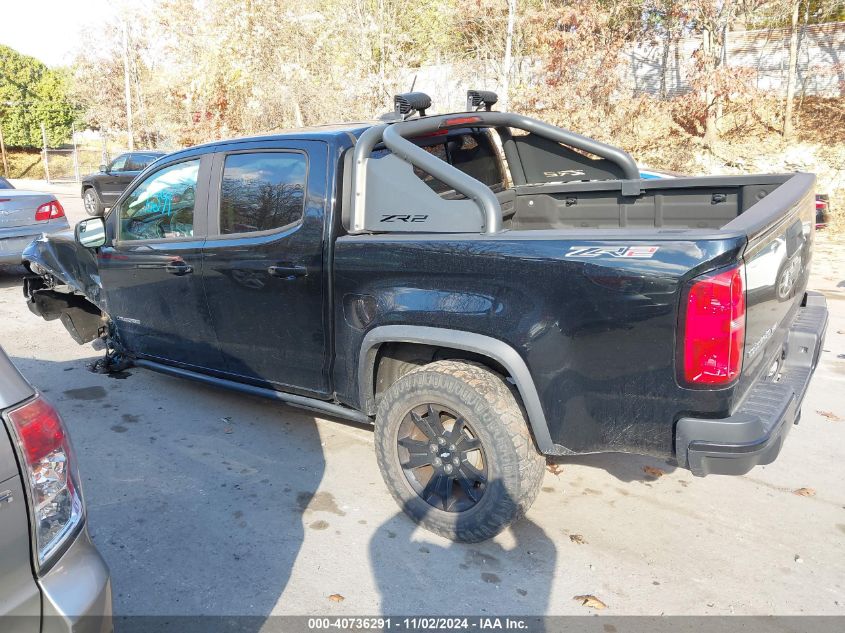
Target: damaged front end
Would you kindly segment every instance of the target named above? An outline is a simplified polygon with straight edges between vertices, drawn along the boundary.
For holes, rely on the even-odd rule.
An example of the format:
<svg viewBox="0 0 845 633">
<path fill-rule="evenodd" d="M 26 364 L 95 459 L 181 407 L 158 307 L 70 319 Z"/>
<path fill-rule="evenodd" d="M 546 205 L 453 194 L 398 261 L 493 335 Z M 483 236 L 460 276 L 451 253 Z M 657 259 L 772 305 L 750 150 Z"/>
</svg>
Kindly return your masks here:
<svg viewBox="0 0 845 633">
<path fill-rule="evenodd" d="M 29 310 L 48 321 L 59 319 L 77 343 L 84 344 L 109 335 L 109 321 L 105 308 L 95 252 L 79 245 L 70 230 L 36 239 L 23 252 L 24 263 L 33 274 L 25 276 L 23 288 Z"/>
</svg>

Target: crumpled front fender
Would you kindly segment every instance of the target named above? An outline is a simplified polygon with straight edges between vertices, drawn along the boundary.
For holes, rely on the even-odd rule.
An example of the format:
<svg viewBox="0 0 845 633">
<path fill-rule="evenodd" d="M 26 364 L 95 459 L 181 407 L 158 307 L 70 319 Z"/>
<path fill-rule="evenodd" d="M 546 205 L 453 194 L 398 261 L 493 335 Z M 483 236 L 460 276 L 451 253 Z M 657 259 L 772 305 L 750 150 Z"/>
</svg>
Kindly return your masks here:
<svg viewBox="0 0 845 633">
<path fill-rule="evenodd" d="M 32 242 L 23 252 L 23 262 L 36 266 L 34 272 L 45 270 L 51 275 L 67 285 L 75 292 L 85 297 L 101 310 L 105 312 L 105 304 L 95 251 L 82 246 L 75 240 L 72 229 L 48 235 L 43 235 Z"/>
</svg>

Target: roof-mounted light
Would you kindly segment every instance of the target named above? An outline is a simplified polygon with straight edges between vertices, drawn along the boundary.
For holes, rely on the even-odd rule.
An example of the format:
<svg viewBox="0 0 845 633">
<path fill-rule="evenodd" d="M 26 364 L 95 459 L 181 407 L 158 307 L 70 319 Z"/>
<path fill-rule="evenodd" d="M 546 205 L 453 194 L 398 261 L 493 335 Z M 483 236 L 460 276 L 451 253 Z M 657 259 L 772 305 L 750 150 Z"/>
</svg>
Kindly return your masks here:
<svg viewBox="0 0 845 633">
<path fill-rule="evenodd" d="M 467 90 L 467 111 L 472 111 L 480 109 L 482 106 L 485 110 L 490 111 L 493 105 L 498 102 L 498 97 L 495 92 L 482 90 Z"/>
</svg>

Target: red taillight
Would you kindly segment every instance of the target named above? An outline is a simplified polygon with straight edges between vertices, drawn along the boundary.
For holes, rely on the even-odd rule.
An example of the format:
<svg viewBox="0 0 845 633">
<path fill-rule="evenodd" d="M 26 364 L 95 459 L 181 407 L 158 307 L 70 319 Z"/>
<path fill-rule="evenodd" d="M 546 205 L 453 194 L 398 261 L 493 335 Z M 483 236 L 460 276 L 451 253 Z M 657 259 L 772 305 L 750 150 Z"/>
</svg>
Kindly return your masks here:
<svg viewBox="0 0 845 633">
<path fill-rule="evenodd" d="M 62 446 L 65 438 L 64 430 L 57 413 L 49 403 L 39 398 L 10 413 L 9 417 L 16 427 L 25 456 L 29 463 L 34 463 Z"/>
<path fill-rule="evenodd" d="M 818 200 L 818 198 L 815 202 L 815 206 L 817 211 L 820 210 L 826 210 L 828 206 L 828 203 L 823 200 Z"/>
<path fill-rule="evenodd" d="M 683 378 L 689 385 L 724 385 L 736 380 L 741 370 L 745 328 L 745 298 L 742 268 L 738 267 L 694 280 L 687 294 L 683 338 Z"/>
<path fill-rule="evenodd" d="M 84 511 L 74 456 L 66 431 L 56 410 L 40 396 L 7 413 L 19 451 L 22 473 L 28 485 L 28 498 L 32 513 L 38 569 L 43 571 L 61 550 L 61 546 L 76 533 L 84 518 Z"/>
<path fill-rule="evenodd" d="M 56 200 L 43 204 L 37 208 L 35 216 L 35 221 L 44 221 L 64 217 L 65 213 L 63 208 L 57 200 Z"/>
</svg>

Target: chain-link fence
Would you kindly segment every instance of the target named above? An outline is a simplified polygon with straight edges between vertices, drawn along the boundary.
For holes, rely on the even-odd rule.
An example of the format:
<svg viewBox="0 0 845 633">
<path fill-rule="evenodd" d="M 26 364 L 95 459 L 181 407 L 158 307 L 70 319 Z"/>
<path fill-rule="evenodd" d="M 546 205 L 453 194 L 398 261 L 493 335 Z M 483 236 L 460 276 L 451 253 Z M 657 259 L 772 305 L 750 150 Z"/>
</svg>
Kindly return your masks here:
<svg viewBox="0 0 845 633">
<path fill-rule="evenodd" d="M 74 148 L 50 149 L 42 150 L 42 160 L 45 178 L 50 182 L 80 182 L 82 177 L 90 173 L 98 171 L 100 165 L 107 165 L 113 157 L 127 150 L 115 149 L 97 149 L 85 147 L 72 147 Z"/>
</svg>

